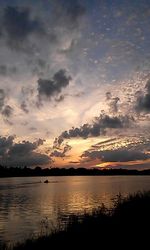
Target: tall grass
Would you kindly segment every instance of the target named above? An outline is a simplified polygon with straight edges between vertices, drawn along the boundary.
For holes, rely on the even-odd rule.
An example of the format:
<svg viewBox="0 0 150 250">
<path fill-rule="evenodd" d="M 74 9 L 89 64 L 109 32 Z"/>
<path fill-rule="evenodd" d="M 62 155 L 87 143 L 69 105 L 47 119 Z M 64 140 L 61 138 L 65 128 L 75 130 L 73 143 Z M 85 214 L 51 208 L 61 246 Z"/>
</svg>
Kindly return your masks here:
<svg viewBox="0 0 150 250">
<path fill-rule="evenodd" d="M 42 235 L 37 238 L 34 238 L 27 240 L 23 243 L 19 243 L 9 248 L 15 250 L 34 250 L 63 249 L 78 249 L 82 248 L 84 249 L 88 248 L 95 249 L 111 249 L 113 248 L 122 250 L 123 249 L 128 249 L 133 248 L 133 250 L 137 248 L 137 247 L 143 250 L 150 248 L 149 239 L 150 215 L 150 192 L 142 193 L 140 192 L 129 196 L 125 198 L 119 194 L 114 200 L 114 204 L 112 209 L 108 209 L 102 204 L 99 208 L 95 210 L 90 214 L 86 214 L 79 216 L 74 215 L 70 217 L 67 224 L 63 229 L 59 228 L 57 231 L 55 230 L 50 234 Z M 3 250 L 9 249 L 3 246 Z"/>
</svg>

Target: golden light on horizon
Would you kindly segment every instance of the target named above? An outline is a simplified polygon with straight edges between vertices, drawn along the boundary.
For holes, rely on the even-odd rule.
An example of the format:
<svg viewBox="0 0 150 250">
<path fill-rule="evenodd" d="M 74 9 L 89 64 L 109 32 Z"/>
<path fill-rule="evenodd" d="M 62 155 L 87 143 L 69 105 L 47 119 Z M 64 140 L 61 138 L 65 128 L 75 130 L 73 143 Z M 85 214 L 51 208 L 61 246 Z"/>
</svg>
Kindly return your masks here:
<svg viewBox="0 0 150 250">
<path fill-rule="evenodd" d="M 120 161 L 116 162 L 104 162 L 97 164 L 96 165 L 96 166 L 101 168 L 110 167 L 110 168 L 113 167 L 122 167 L 133 166 L 134 169 L 134 166 L 138 165 L 149 164 L 150 164 L 150 159 L 146 159 L 148 160 L 140 160 L 121 162 Z"/>
</svg>

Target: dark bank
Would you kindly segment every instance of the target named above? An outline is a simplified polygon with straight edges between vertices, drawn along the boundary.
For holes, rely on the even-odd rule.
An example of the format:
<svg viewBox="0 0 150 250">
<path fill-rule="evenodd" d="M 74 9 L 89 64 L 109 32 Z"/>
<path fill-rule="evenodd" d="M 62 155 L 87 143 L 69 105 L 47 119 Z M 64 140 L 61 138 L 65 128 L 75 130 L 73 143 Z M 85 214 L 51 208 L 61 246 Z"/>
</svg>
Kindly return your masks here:
<svg viewBox="0 0 150 250">
<path fill-rule="evenodd" d="M 50 235 L 42 236 L 37 237 L 39 238 L 33 238 L 29 239 L 22 243 L 19 243 L 13 246 L 6 246 L 6 244 L 1 245 L 1 250 L 28 250 L 41 249 L 45 250 L 50 249 L 77 249 L 81 247 L 84 249 L 91 246 L 91 249 L 104 249 L 103 247 L 111 249 L 126 249 L 131 247 L 135 250 L 138 245 L 138 247 L 142 246 L 141 250 L 142 249 L 148 249 L 149 239 L 150 211 L 150 192 L 143 193 L 139 192 L 133 195 L 129 195 L 127 198 L 123 198 L 121 195 L 117 195 L 114 200 L 114 204 L 112 209 L 109 209 L 102 204 L 99 208 L 95 210 L 90 214 L 85 214 L 81 216 L 71 216 L 65 228 L 63 229 L 54 230 Z"/>
<path fill-rule="evenodd" d="M 135 169 L 131 170 L 133 169 L 127 170 L 129 169 L 104 169 L 94 168 L 90 169 L 84 168 L 45 168 L 37 167 L 33 168 L 25 167 L 22 168 L 18 167 L 8 167 L 0 166 L 0 177 L 12 177 L 41 176 L 98 176 L 124 175 L 150 175 L 150 169 L 145 169 L 140 171 Z"/>
</svg>

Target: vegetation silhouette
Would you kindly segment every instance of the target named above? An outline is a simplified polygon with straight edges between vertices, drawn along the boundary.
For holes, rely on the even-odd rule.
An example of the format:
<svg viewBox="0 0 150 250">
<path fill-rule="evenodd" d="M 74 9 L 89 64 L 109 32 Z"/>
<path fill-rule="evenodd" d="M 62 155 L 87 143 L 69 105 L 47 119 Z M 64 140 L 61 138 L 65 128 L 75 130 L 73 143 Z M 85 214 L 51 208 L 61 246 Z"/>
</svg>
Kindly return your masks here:
<svg viewBox="0 0 150 250">
<path fill-rule="evenodd" d="M 102 204 L 98 209 L 93 211 L 91 214 L 87 214 L 80 216 L 71 216 L 68 223 L 64 229 L 58 229 L 58 231 L 54 230 L 50 235 L 41 236 L 27 240 L 23 243 L 19 243 L 12 247 L 11 246 L 11 250 L 31 250 L 66 249 L 84 249 L 88 248 L 95 249 L 137 249 L 135 248 L 144 249 L 149 249 L 149 236 L 150 214 L 150 192 L 144 193 L 138 193 L 133 195 L 129 195 L 126 199 L 119 195 L 114 199 L 114 205 L 112 209 L 108 209 Z M 8 249 L 6 245 L 1 248 L 4 250 Z"/>
<path fill-rule="evenodd" d="M 43 169 L 40 167 L 31 168 L 27 167 L 19 168 L 21 167 L 8 167 L 0 166 L 0 177 L 15 177 L 34 176 L 92 176 L 115 175 L 150 175 L 150 169 L 138 171 L 138 170 L 117 169 L 102 169 L 94 168 L 90 169 L 84 168 L 45 168 Z"/>
</svg>

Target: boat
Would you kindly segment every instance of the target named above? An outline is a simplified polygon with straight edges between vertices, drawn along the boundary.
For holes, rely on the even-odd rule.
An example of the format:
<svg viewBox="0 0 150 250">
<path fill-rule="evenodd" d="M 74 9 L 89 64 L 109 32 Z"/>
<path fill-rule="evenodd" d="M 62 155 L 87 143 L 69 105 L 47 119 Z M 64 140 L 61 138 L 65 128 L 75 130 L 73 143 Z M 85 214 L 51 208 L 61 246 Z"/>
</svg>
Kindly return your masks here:
<svg viewBox="0 0 150 250">
<path fill-rule="evenodd" d="M 49 181 L 47 180 L 45 180 L 44 183 L 49 183 Z"/>
</svg>

